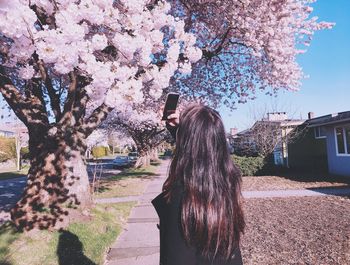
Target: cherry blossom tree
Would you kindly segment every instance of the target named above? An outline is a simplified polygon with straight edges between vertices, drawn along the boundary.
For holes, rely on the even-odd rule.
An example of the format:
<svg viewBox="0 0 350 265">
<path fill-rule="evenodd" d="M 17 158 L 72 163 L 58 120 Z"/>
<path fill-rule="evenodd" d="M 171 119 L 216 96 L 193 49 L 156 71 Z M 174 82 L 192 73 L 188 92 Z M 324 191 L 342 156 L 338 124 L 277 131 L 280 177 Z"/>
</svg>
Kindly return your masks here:
<svg viewBox="0 0 350 265">
<path fill-rule="evenodd" d="M 20 0 L 8 1 L 0 0 L 0 91 L 5 100 L 16 115 L 28 128 L 31 165 L 28 176 L 28 183 L 21 199 L 11 212 L 12 219 L 18 228 L 29 229 L 36 227 L 44 229 L 58 224 L 68 212 L 61 205 L 74 204 L 87 209 L 91 204 L 90 189 L 85 165 L 82 158 L 86 148 L 85 139 L 93 132 L 112 109 L 124 105 L 158 97 L 162 94 L 162 89 L 167 87 L 171 76 L 176 72 L 189 72 L 192 63 L 201 58 L 201 51 L 195 47 L 196 40 L 193 34 L 185 32 L 182 20 L 169 14 L 170 5 L 162 1 L 120 0 L 116 1 L 102 0 L 98 1 L 88 0 L 71 1 L 65 0 L 46 1 L 38 0 Z M 191 60 L 183 60 L 186 55 Z"/>
<path fill-rule="evenodd" d="M 197 43 L 201 49 L 203 56 L 193 69 L 191 75 L 176 74 L 172 80 L 172 86 L 191 98 L 201 98 L 209 104 L 216 105 L 223 103 L 227 106 L 233 108 L 237 107 L 237 102 L 243 103 L 256 97 L 256 90 L 262 90 L 269 94 L 273 94 L 282 89 L 294 91 L 300 89 L 301 79 L 305 77 L 296 60 L 297 56 L 305 52 L 310 43 L 315 31 L 331 28 L 334 24 L 326 22 L 317 22 L 318 18 L 311 16 L 313 9 L 311 5 L 316 0 L 171 0 L 173 14 L 184 18 L 185 27 L 187 32 L 193 32 L 197 38 Z"/>
<path fill-rule="evenodd" d="M 124 109 L 117 111 L 118 110 L 113 111 L 102 125 L 107 131 L 116 131 L 122 133 L 126 136 L 128 136 L 132 139 L 136 146 L 139 157 L 135 165 L 136 168 L 149 166 L 151 158 L 156 158 L 157 148 L 160 144 L 166 140 L 168 134 L 163 123 L 161 123 L 161 117 L 159 112 L 160 108 L 159 100 L 157 105 L 155 102 L 147 105 L 147 101 L 138 106 L 136 104 L 132 106 L 128 106 Z M 146 105 L 149 109 L 147 110 L 139 108 Z"/>
<path fill-rule="evenodd" d="M 87 137 L 86 141 L 86 145 L 85 158 L 90 158 L 92 148 L 96 146 L 103 146 L 107 147 L 108 145 L 108 141 L 107 136 L 105 130 L 101 129 L 96 129 Z"/>
<path fill-rule="evenodd" d="M 114 155 L 116 146 L 119 150 L 119 153 L 124 152 L 127 150 L 127 147 L 130 147 L 134 145 L 134 144 L 133 140 L 129 136 L 122 132 L 120 131 L 112 130 L 107 133 L 108 143 L 112 150 L 111 150 L 113 155 Z"/>
</svg>

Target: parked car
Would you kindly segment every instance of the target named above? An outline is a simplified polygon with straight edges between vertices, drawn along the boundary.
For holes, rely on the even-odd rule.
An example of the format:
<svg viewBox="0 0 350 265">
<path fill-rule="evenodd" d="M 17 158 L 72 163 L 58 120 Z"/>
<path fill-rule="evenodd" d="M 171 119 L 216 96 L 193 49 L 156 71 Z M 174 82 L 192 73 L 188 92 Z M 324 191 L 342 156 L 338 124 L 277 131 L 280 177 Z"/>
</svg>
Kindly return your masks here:
<svg viewBox="0 0 350 265">
<path fill-rule="evenodd" d="M 131 165 L 135 164 L 137 160 L 139 155 L 138 154 L 137 152 L 130 152 L 128 155 L 129 162 Z"/>
<path fill-rule="evenodd" d="M 130 161 L 128 156 L 117 156 L 112 162 L 113 168 L 119 168 L 128 167 L 130 165 Z"/>
<path fill-rule="evenodd" d="M 172 152 L 173 153 L 171 149 L 166 149 L 164 153 L 164 156 L 172 156 Z"/>
</svg>

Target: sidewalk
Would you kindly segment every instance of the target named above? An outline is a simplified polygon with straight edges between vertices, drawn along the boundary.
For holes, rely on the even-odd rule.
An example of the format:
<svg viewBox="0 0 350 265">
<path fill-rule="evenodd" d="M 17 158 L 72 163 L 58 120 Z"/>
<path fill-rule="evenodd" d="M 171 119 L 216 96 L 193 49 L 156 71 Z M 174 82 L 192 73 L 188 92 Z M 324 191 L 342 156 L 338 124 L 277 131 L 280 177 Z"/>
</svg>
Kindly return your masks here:
<svg viewBox="0 0 350 265">
<path fill-rule="evenodd" d="M 157 227 L 158 217 L 150 201 L 157 196 L 161 192 L 162 186 L 166 177 L 168 165 L 170 161 L 167 161 L 163 161 L 156 173 L 158 175 L 147 187 L 144 194 L 139 197 L 138 203 L 132 210 L 125 229 L 112 246 L 107 256 L 107 265 L 155 265 L 159 264 L 159 231 Z"/>
</svg>

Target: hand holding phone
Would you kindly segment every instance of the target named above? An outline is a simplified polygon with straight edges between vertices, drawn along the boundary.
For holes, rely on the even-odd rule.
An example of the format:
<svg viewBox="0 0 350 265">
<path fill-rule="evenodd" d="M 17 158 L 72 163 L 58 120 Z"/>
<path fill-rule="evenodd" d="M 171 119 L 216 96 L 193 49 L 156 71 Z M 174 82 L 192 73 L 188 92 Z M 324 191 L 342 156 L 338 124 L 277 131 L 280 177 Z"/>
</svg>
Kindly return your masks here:
<svg viewBox="0 0 350 265">
<path fill-rule="evenodd" d="M 168 118 L 170 115 L 175 113 L 176 111 L 177 106 L 179 98 L 179 94 L 177 93 L 169 93 L 167 96 L 166 102 L 165 105 L 163 112 L 162 120 L 168 120 Z"/>
<path fill-rule="evenodd" d="M 180 115 L 178 110 L 176 110 L 175 113 L 169 115 L 167 119 L 166 123 L 173 127 L 175 127 L 179 125 L 179 117 Z"/>
</svg>

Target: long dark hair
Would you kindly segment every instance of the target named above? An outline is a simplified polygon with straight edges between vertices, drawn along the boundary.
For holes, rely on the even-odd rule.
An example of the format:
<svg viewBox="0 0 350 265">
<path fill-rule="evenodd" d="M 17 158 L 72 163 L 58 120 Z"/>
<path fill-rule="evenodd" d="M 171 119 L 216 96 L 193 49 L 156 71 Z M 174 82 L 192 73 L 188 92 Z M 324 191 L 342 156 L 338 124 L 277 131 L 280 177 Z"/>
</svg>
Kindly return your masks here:
<svg viewBox="0 0 350 265">
<path fill-rule="evenodd" d="M 241 177 L 239 171 L 232 161 L 228 150 L 224 125 L 218 112 L 206 106 L 198 105 L 192 105 L 182 112 L 176 138 L 176 148 L 170 168 L 169 175 L 163 187 L 167 199 L 171 200 L 174 185 L 178 183 L 183 184 L 184 190 L 181 207 L 181 223 L 184 237 L 188 244 L 194 246 L 205 256 L 209 258 L 220 257 L 227 260 L 231 258 L 240 241 L 240 236 L 244 229 L 245 225 L 243 213 L 240 202 L 241 193 L 240 189 Z"/>
</svg>

